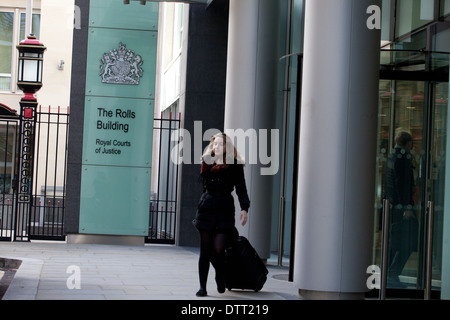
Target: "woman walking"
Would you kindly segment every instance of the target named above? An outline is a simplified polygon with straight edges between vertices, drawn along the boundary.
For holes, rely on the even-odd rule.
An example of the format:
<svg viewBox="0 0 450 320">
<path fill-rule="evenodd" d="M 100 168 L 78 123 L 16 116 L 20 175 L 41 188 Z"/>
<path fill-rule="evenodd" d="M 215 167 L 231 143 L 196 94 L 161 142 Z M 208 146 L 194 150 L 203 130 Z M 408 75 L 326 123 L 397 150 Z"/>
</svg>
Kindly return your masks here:
<svg viewBox="0 0 450 320">
<path fill-rule="evenodd" d="M 231 193 L 235 188 L 241 209 L 240 218 L 242 225 L 246 224 L 250 202 L 247 192 L 243 170 L 244 164 L 240 158 L 230 138 L 224 133 L 218 133 L 211 138 L 210 143 L 202 157 L 201 174 L 203 185 L 203 192 L 200 199 L 194 225 L 199 230 L 201 242 L 198 268 L 200 284 L 200 288 L 196 296 L 207 296 L 206 286 L 210 264 L 215 268 L 217 289 L 219 293 L 223 293 L 225 289 L 224 264 L 224 251 L 235 232 L 235 212 L 234 199 Z"/>
</svg>

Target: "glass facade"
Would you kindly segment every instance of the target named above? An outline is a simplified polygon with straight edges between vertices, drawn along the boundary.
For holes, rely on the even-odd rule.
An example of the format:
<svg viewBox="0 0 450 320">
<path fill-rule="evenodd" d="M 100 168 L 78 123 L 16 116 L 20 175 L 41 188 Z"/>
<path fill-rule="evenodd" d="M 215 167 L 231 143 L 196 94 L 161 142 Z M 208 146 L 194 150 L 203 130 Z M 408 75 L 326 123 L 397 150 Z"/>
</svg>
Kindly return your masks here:
<svg viewBox="0 0 450 320">
<path fill-rule="evenodd" d="M 440 15 L 443 17 L 446 16 L 450 15 L 450 0 L 443 0 L 445 1 L 441 1 Z"/>
<path fill-rule="evenodd" d="M 425 273 L 425 259 L 428 248 L 426 240 L 430 203 L 434 205 L 433 256 L 433 286 L 439 289 L 441 277 L 442 241 L 443 227 L 442 221 L 444 201 L 446 144 L 447 138 L 448 82 L 441 82 L 414 80 L 392 80 L 380 79 L 378 138 L 376 181 L 376 194 L 374 264 L 380 265 L 381 251 L 382 201 L 386 198 L 390 200 L 390 253 L 388 265 L 392 267 L 388 280 L 388 288 L 424 289 Z M 404 142 L 401 137 L 402 133 L 410 135 L 410 144 Z"/>
<path fill-rule="evenodd" d="M 0 12 L 0 55 L 3 59 L 0 59 L 0 90 L 9 90 L 10 86 L 11 73 L 12 51 L 13 29 L 14 12 Z"/>
<path fill-rule="evenodd" d="M 397 6 L 396 31 L 395 33 L 396 37 L 406 34 L 431 22 L 434 20 L 434 11 L 435 1 L 425 0 L 397 0 Z"/>
<path fill-rule="evenodd" d="M 445 169 L 447 158 L 449 73 L 450 29 L 442 20 L 448 12 L 448 1 L 410 1 L 403 0 L 394 2 L 396 15 L 394 37 L 381 53 L 377 150 L 373 264 L 381 265 L 381 250 L 383 214 L 383 199 L 390 199 L 389 214 L 389 238 L 387 288 L 391 295 L 405 294 L 411 296 L 424 291 L 430 287 L 436 298 L 444 286 L 443 278 L 445 267 L 443 260 L 447 256 L 444 247 L 446 230 L 444 222 L 446 209 L 444 201 L 447 181 Z M 389 10 L 394 7 L 389 3 Z M 435 8 L 438 3 L 441 7 Z M 428 240 L 429 235 L 433 241 Z"/>
<path fill-rule="evenodd" d="M 40 38 L 40 14 L 33 14 L 32 17 L 32 24 L 31 29 L 32 27 L 32 33 L 35 34 L 38 39 Z M 27 37 L 25 37 L 25 32 L 26 14 L 21 12 L 20 17 L 20 29 L 19 42 Z"/>
<path fill-rule="evenodd" d="M 295 215 L 296 173 L 296 138 L 297 120 L 299 116 L 298 96 L 301 74 L 301 64 L 303 45 L 303 16 L 304 0 L 281 1 L 280 19 L 279 50 L 280 61 L 278 68 L 277 124 L 277 128 L 280 128 L 280 134 L 282 150 L 282 155 L 280 161 L 281 165 L 278 173 L 275 177 L 274 187 L 273 194 L 273 213 L 271 236 L 271 250 L 272 254 L 269 263 L 277 264 L 285 266 L 289 265 L 292 242 L 292 226 Z"/>
<path fill-rule="evenodd" d="M 15 19 L 15 13 L 11 11 L 0 11 L 0 57 L 3 57 L 0 60 L 0 91 L 12 91 L 11 84 L 16 82 L 11 80 L 14 72 L 12 69 L 13 64 L 12 60 L 14 57 L 13 53 L 17 44 L 22 40 L 25 39 L 25 13 L 20 13 L 20 19 Z M 32 31 L 39 39 L 40 19 L 40 14 L 33 14 L 32 23 Z M 14 29 L 16 24 L 19 24 L 19 38 L 15 40 L 14 33 Z"/>
<path fill-rule="evenodd" d="M 431 271 L 433 291 L 440 292 L 445 272 L 443 261 L 447 259 L 443 242 L 446 232 L 444 217 L 445 208 L 444 201 L 447 182 L 445 168 L 447 157 L 448 114 L 450 30 L 443 20 L 449 20 L 450 1 L 410 0 L 382 0 L 382 32 L 379 98 L 374 226 L 373 264 L 380 266 L 381 250 L 382 202 L 397 183 L 390 182 L 390 175 L 395 178 L 394 168 L 401 166 L 408 168 L 407 202 L 391 203 L 391 214 L 396 217 L 391 221 L 391 237 L 388 288 L 391 292 L 405 292 L 411 295 L 426 288 L 427 271 Z M 296 169 L 296 135 L 300 110 L 301 64 L 304 1 L 293 0 L 281 10 L 282 22 L 280 38 L 284 47 L 280 48 L 280 72 L 278 77 L 284 80 L 279 86 L 278 110 L 280 114 L 278 124 L 283 132 L 283 164 L 279 179 L 280 189 L 274 188 L 274 212 L 271 247 L 272 255 L 271 262 L 289 266 L 290 250 L 293 245 L 291 238 L 291 225 L 295 223 Z M 434 210 L 432 261 L 431 270 L 427 264 L 427 254 L 430 247 L 426 240 L 430 204 Z M 402 131 L 411 136 L 408 148 L 400 146 Z M 411 219 L 404 219 L 403 214 Z"/>
<path fill-rule="evenodd" d="M 14 155 L 16 136 L 16 132 L 15 123 L 11 122 L 12 123 L 7 122 L 7 124 L 0 125 L 0 144 L 2 147 L 0 150 L 0 157 L 5 160 L 0 163 L 0 195 L 9 194 L 11 193 L 13 173 L 15 164 L 14 161 L 15 157 L 13 157 Z"/>
</svg>

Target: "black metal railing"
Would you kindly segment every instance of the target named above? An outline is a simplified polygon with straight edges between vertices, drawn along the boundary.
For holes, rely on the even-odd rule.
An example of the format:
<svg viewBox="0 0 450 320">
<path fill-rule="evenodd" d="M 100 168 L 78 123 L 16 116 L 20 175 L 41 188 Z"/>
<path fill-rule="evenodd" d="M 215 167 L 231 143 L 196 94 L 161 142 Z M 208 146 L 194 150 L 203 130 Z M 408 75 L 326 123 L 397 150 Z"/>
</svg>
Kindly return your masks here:
<svg viewBox="0 0 450 320">
<path fill-rule="evenodd" d="M 16 200 L 16 183 L 15 174 L 17 163 L 16 153 L 15 151 L 18 144 L 18 131 L 19 125 L 18 116 L 16 117 L 0 118 L 0 241 L 11 241 L 13 236 L 14 216 L 14 211 Z"/>
<path fill-rule="evenodd" d="M 166 243 L 171 244 L 175 243 L 176 213 L 177 209 L 178 173 L 178 166 L 173 160 L 173 155 L 177 156 L 179 151 L 180 127 L 181 114 L 174 118 L 171 112 L 166 119 L 161 112 L 161 119 L 154 119 L 154 133 L 157 143 L 154 147 L 158 148 L 157 159 L 153 159 L 152 184 L 153 190 L 151 195 L 149 233 L 146 242 L 151 243 Z"/>
<path fill-rule="evenodd" d="M 32 145 L 24 146 L 34 155 L 28 159 L 34 161 L 29 170 L 32 174 L 32 179 L 28 179 L 27 188 L 31 188 L 31 199 L 26 201 L 19 201 L 18 192 L 19 184 L 17 180 L 19 175 L 20 156 L 25 156 L 20 151 L 22 138 L 28 138 L 27 134 L 20 130 L 21 122 L 19 116 L 13 119 L 0 118 L 0 241 L 28 241 L 32 239 L 65 240 L 63 227 L 65 206 L 65 194 L 67 159 L 67 142 L 69 126 L 69 108 L 62 110 L 59 106 L 56 110 L 49 107 L 45 109 L 39 106 L 35 112 L 33 122 L 33 135 L 34 141 Z"/>
<path fill-rule="evenodd" d="M 62 108 L 58 107 L 57 112 L 50 107 L 46 110 L 41 108 L 37 111 L 36 128 L 33 196 L 29 221 L 29 239 L 54 240 L 64 240 L 65 236 L 63 228 L 64 223 L 67 158 L 67 150 L 69 127 L 69 108 Z"/>
<path fill-rule="evenodd" d="M 69 109 L 56 109 L 39 107 L 36 111 L 34 150 L 34 158 L 31 202 L 18 204 L 17 197 L 17 179 L 20 138 L 20 118 L 7 120 L 0 117 L 0 241 L 28 241 L 33 239 L 48 240 L 65 240 L 64 224 L 66 200 L 66 179 L 69 121 Z M 175 236 L 178 186 L 178 165 L 171 159 L 174 155 L 178 156 L 179 149 L 180 129 L 181 116 L 173 117 L 171 113 L 164 117 L 162 112 L 161 118 L 154 118 L 154 139 L 155 157 L 152 162 L 152 192 L 150 196 L 149 225 L 149 232 L 146 238 L 146 243 L 164 243 L 171 244 L 175 243 Z"/>
</svg>

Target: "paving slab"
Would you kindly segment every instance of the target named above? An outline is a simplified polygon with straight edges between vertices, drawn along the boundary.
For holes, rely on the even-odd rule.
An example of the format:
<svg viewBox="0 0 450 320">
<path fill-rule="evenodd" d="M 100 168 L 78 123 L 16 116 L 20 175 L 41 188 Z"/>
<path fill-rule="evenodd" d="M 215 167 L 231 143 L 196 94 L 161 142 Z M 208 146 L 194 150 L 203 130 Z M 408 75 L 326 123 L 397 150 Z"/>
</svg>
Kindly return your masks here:
<svg viewBox="0 0 450 320">
<path fill-rule="evenodd" d="M 208 282 L 208 296 L 200 298 L 195 296 L 198 286 L 198 249 L 165 245 L 147 244 L 143 246 L 102 245 L 90 244 L 68 244 L 64 242 L 25 242 L 0 242 L 0 258 L 17 259 L 22 261 L 2 300 L 195 300 L 199 301 L 220 300 L 300 300 L 297 290 L 291 282 L 286 281 L 288 269 L 268 265 L 269 273 L 265 287 L 259 292 L 234 290 L 219 294 L 216 289 L 214 278 L 214 270 L 211 266 Z"/>
</svg>

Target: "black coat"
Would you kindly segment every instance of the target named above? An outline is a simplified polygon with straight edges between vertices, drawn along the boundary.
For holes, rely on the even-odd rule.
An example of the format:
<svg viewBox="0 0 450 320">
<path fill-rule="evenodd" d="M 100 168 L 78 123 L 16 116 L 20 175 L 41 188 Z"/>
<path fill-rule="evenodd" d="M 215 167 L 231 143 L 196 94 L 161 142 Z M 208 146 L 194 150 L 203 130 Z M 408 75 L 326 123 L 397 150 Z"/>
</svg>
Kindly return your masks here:
<svg viewBox="0 0 450 320">
<path fill-rule="evenodd" d="M 202 163 L 201 177 L 203 184 L 203 192 L 200 198 L 195 219 L 193 223 L 199 230 L 214 231 L 229 231 L 234 229 L 235 225 L 235 210 L 234 199 L 231 192 L 235 189 L 237 194 L 241 209 L 248 211 L 250 204 L 244 177 L 243 165 L 237 163 L 224 168 L 214 165 L 209 165 Z"/>
<path fill-rule="evenodd" d="M 394 219 L 400 220 L 405 210 L 411 210 L 414 204 L 413 199 L 415 185 L 413 172 L 414 168 L 412 160 L 412 156 L 410 152 L 404 148 L 397 146 L 395 148 L 395 152 L 389 155 L 386 165 L 386 198 L 390 200 L 391 204 L 394 208 L 392 214 Z"/>
</svg>

